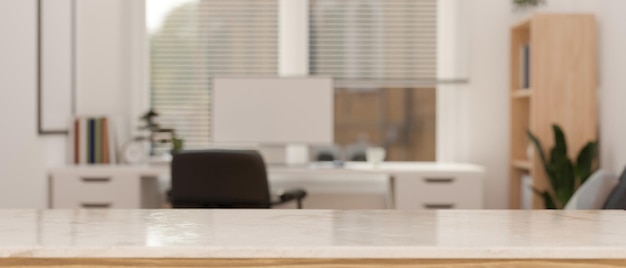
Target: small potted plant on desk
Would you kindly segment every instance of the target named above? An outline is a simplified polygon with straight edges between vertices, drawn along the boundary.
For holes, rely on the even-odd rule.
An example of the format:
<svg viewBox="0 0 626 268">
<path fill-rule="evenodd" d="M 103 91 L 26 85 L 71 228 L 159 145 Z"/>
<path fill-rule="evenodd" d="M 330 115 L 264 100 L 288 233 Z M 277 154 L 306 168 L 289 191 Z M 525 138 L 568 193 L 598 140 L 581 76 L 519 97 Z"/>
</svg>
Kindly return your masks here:
<svg viewBox="0 0 626 268">
<path fill-rule="evenodd" d="M 140 139 L 144 139 L 150 141 L 150 155 L 152 156 L 156 155 L 156 144 L 166 144 L 171 143 L 171 154 L 175 154 L 180 152 L 183 148 L 184 143 L 183 139 L 177 136 L 174 129 L 167 128 L 163 128 L 154 120 L 160 115 L 152 109 L 145 114 L 140 118 L 146 122 L 144 126 L 140 127 L 140 130 L 147 130 L 150 132 L 149 137 L 137 137 Z"/>
<path fill-rule="evenodd" d="M 184 140 L 181 138 L 177 137 L 176 132 L 174 131 L 172 131 L 172 149 L 171 151 L 172 155 L 179 153 L 183 150 L 184 144 Z"/>
</svg>

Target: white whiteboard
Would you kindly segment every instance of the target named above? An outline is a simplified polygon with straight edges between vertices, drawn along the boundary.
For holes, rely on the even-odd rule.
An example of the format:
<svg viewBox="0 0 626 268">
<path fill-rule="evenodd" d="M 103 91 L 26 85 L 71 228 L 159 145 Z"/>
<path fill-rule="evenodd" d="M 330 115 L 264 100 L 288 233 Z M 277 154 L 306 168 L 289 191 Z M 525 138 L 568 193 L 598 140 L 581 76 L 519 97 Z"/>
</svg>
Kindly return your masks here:
<svg viewBox="0 0 626 268">
<path fill-rule="evenodd" d="M 333 142 L 334 112 L 334 87 L 332 78 L 320 78 L 304 77 L 302 78 L 214 78 L 212 86 L 212 121 L 211 129 L 213 142 L 276 144 L 296 143 L 317 144 L 328 144 Z"/>
</svg>

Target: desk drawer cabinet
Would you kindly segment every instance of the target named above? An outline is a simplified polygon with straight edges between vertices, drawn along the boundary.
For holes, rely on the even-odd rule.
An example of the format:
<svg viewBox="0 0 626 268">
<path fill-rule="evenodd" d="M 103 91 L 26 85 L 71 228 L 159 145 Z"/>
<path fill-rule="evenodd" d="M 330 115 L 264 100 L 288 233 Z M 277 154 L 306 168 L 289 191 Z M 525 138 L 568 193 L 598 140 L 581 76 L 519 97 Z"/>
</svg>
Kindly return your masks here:
<svg viewBox="0 0 626 268">
<path fill-rule="evenodd" d="M 395 200 L 395 207 L 398 209 L 479 209 L 483 208 L 482 182 L 480 174 L 468 173 L 434 173 L 421 175 L 411 174 L 399 174 L 395 177 L 393 183 Z"/>
<path fill-rule="evenodd" d="M 137 208 L 141 207 L 141 198 L 138 194 L 140 191 L 141 181 L 126 174 L 111 172 L 103 172 L 100 170 L 73 170 L 69 169 L 66 171 L 60 171 L 52 173 L 50 179 L 51 198 L 50 199 L 50 208 L 57 208 L 73 209 L 84 208 Z"/>
</svg>

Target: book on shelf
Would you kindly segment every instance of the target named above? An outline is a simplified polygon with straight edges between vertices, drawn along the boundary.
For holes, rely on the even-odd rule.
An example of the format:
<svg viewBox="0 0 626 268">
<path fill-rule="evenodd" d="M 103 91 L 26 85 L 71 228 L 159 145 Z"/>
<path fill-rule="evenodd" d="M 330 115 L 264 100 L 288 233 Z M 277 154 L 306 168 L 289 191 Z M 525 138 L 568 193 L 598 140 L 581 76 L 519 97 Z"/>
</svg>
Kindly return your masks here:
<svg viewBox="0 0 626 268">
<path fill-rule="evenodd" d="M 72 127 L 70 137 L 70 142 L 67 143 L 72 147 L 69 150 L 71 157 L 69 157 L 71 164 L 111 164 L 115 163 L 114 143 L 112 139 L 113 135 L 112 131 L 113 129 L 111 119 L 101 116 L 85 116 L 83 117 L 76 117 L 72 119 Z"/>
<path fill-rule="evenodd" d="M 520 72 L 519 76 L 520 80 L 520 88 L 525 89 L 529 89 L 531 85 L 530 84 L 530 78 L 531 80 L 530 73 L 530 59 L 530 43 L 526 43 L 520 46 Z"/>
</svg>

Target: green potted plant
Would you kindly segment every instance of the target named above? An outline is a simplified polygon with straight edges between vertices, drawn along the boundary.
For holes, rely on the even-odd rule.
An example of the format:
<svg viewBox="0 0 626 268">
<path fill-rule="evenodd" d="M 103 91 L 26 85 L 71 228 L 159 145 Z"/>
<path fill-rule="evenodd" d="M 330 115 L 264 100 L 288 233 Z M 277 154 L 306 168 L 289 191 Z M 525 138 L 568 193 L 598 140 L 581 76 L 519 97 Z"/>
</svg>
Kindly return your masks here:
<svg viewBox="0 0 626 268">
<path fill-rule="evenodd" d="M 150 144 L 150 155 L 154 155 L 154 133 L 158 132 L 161 129 L 159 124 L 157 122 L 156 124 L 156 119 L 159 115 L 157 112 L 152 109 L 151 109 L 143 115 L 140 119 L 144 121 L 145 125 L 139 127 L 140 130 L 146 130 L 150 133 L 148 137 L 136 137 L 135 140 L 147 140 Z"/>
<path fill-rule="evenodd" d="M 529 131 L 527 133 L 530 140 L 536 147 L 541 162 L 550 182 L 550 188 L 544 191 L 533 188 L 534 192 L 542 197 L 545 203 L 545 207 L 549 209 L 562 209 L 576 191 L 596 169 L 595 164 L 597 145 L 597 141 L 589 141 L 580 151 L 575 160 L 570 160 L 568 156 L 568 150 L 565 136 L 561 128 L 557 125 L 553 125 L 555 145 L 549 152 L 549 158 L 545 154 L 542 145 L 538 138 Z"/>
<path fill-rule="evenodd" d="M 179 138 L 176 134 L 174 129 L 167 128 L 163 128 L 156 122 L 156 118 L 160 115 L 152 109 L 151 109 L 143 115 L 140 119 L 144 121 L 145 125 L 142 126 L 138 129 L 142 130 L 146 130 L 150 133 L 148 137 L 138 137 L 134 140 L 148 140 L 150 143 L 150 155 L 155 155 L 155 147 L 157 143 L 164 144 L 171 143 L 172 147 L 170 152 L 173 154 L 179 153 L 183 148 L 183 139 Z"/>
<path fill-rule="evenodd" d="M 181 138 L 180 138 L 177 136 L 175 131 L 172 131 L 172 149 L 171 151 L 172 155 L 179 153 L 183 150 L 184 146 L 184 140 Z"/>
</svg>

